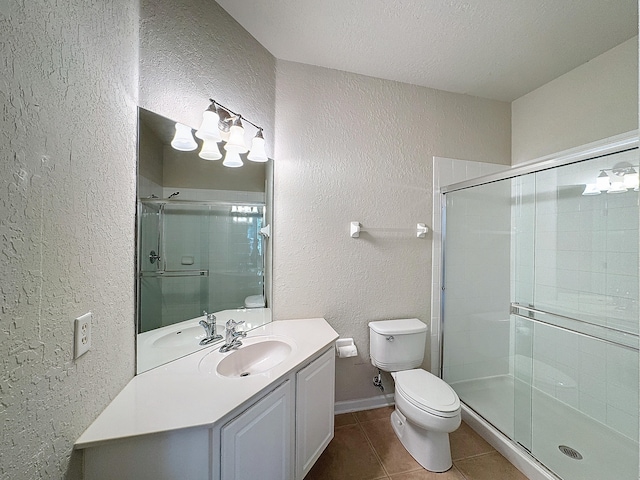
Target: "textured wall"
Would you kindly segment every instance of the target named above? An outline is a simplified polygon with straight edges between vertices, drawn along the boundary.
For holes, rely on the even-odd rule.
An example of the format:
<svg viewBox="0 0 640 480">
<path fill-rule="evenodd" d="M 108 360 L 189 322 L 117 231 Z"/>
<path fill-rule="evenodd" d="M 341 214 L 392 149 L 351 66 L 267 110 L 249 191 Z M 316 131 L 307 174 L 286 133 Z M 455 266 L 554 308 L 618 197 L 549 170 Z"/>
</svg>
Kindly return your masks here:
<svg viewBox="0 0 640 480">
<path fill-rule="evenodd" d="M 276 111 L 274 282 L 274 315 L 279 319 L 324 316 L 341 336 L 354 337 L 360 353 L 358 358 L 337 360 L 337 401 L 375 396 L 381 392 L 370 385 L 373 369 L 368 360 L 368 321 L 416 316 L 428 324 L 430 320 L 431 260 L 431 238 L 417 239 L 414 230 L 417 222 L 430 224 L 432 204 L 432 156 L 437 155 L 510 164 L 510 107 L 508 103 L 487 100 L 285 61 L 278 61 Z M 372 231 L 355 240 L 349 237 L 349 221 L 359 221 L 367 228 L 402 229 L 407 231 Z"/>
<path fill-rule="evenodd" d="M 216 3 L 209 0 L 188 0 L 177 2 L 166 0 L 141 0 L 140 55 L 140 106 L 169 118 L 198 128 L 202 120 L 202 114 L 209 104 L 208 98 L 213 98 L 257 124 L 263 126 L 268 156 L 272 156 L 274 129 L 275 91 L 275 58 Z M 256 131 L 249 125 L 245 125 L 246 139 L 249 143 Z"/>
<path fill-rule="evenodd" d="M 133 251 L 134 242 L 137 37 L 137 8 L 135 2 L 84 0 L 5 0 L 0 3 L 0 112 L 0 305 L 0 436 L 0 478 L 22 479 L 79 478 L 81 464 L 79 456 L 71 451 L 75 440 L 134 374 L 133 318 L 134 314 Z M 92 310 L 93 348 L 82 357 L 73 361 L 73 318 Z"/>
<path fill-rule="evenodd" d="M 521 163 L 560 151 L 633 130 L 638 128 L 638 36 L 618 46 L 530 93 L 512 102 L 512 152 L 513 164 Z"/>
</svg>

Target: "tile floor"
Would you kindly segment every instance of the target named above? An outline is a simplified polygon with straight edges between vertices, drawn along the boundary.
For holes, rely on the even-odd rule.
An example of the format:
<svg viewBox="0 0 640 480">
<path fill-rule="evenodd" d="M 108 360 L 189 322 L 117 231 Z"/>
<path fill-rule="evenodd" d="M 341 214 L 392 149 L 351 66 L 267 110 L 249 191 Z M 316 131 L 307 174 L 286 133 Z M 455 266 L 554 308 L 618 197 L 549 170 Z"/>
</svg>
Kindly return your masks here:
<svg viewBox="0 0 640 480">
<path fill-rule="evenodd" d="M 463 423 L 458 430 L 450 435 L 450 439 L 454 466 L 447 472 L 438 474 L 426 471 L 408 454 L 393 432 L 389 418 L 394 407 L 386 407 L 372 410 L 336 415 L 335 420 L 335 437 L 304 480 L 372 480 L 376 479 L 399 480 L 526 480 L 525 476 L 521 473 L 500 454 L 469 427 Z"/>
</svg>

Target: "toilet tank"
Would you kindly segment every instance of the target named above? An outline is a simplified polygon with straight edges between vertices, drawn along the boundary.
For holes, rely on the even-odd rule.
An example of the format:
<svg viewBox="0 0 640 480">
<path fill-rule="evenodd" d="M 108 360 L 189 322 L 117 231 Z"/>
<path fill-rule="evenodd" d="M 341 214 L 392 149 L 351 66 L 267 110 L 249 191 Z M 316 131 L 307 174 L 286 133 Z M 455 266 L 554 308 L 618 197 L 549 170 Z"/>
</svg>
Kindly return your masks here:
<svg viewBox="0 0 640 480">
<path fill-rule="evenodd" d="M 370 336 L 370 356 L 372 364 L 385 371 L 394 372 L 418 367 L 422 364 L 427 336 L 427 326 L 417 318 L 403 319 L 369 322 Z"/>
</svg>

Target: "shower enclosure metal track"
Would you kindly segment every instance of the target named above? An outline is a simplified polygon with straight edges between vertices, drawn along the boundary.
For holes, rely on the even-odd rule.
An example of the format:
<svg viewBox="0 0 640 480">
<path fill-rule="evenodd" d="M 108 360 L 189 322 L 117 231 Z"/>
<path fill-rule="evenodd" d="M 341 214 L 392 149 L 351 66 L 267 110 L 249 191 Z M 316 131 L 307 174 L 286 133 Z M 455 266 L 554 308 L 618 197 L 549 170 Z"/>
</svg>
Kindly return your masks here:
<svg viewBox="0 0 640 480">
<path fill-rule="evenodd" d="M 140 272 L 140 277 L 209 277 L 209 270 L 181 270 L 173 271 L 161 270 L 163 271 L 144 272 Z"/>
<path fill-rule="evenodd" d="M 559 167 L 616 153 L 620 153 L 638 148 L 639 142 L 639 130 L 629 132 L 613 137 L 601 142 L 595 142 L 592 147 L 585 150 L 583 146 L 570 150 L 560 157 L 555 154 L 520 165 L 503 171 L 450 185 L 441 188 L 442 194 L 465 189 L 485 184 Z"/>
<path fill-rule="evenodd" d="M 636 334 L 570 317 L 549 312 L 515 303 L 511 303 L 510 310 L 511 314 L 530 321 L 548 326 L 613 345 L 635 351 L 639 351 L 638 342 L 640 337 Z M 589 328 L 593 328 L 603 333 L 609 333 L 629 342 L 625 343 L 591 333 L 587 333 L 570 327 L 561 325 L 557 323 L 539 318 L 536 316 L 547 316 L 555 320 L 562 322 L 570 321 L 585 325 Z"/>
</svg>

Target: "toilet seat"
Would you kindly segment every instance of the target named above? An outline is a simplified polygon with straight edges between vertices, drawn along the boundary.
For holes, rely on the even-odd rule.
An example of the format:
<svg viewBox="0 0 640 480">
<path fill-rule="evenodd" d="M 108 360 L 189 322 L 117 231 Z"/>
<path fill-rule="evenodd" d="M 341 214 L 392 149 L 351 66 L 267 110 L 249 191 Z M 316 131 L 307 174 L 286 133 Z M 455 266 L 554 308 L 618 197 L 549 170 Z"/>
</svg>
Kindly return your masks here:
<svg viewBox="0 0 640 480">
<path fill-rule="evenodd" d="M 460 400 L 456 393 L 446 382 L 426 371 L 422 369 L 413 369 L 395 372 L 395 388 L 406 400 L 418 408 L 437 416 L 442 417 L 453 417 L 460 414 Z"/>
</svg>

